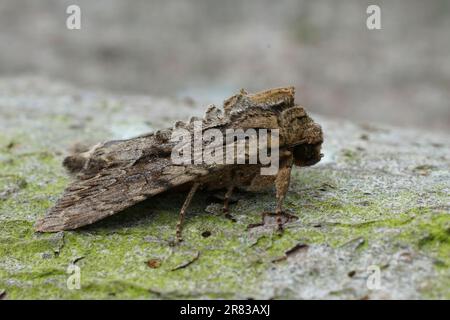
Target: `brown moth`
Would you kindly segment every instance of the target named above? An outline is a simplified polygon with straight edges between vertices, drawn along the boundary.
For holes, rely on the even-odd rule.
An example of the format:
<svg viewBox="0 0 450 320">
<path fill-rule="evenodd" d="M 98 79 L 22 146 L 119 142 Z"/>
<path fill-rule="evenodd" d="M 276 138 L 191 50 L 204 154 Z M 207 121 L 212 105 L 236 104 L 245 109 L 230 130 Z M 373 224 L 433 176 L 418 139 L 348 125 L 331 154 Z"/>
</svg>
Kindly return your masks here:
<svg viewBox="0 0 450 320">
<path fill-rule="evenodd" d="M 275 185 L 277 202 L 276 211 L 278 227 L 282 229 L 282 207 L 289 185 L 292 166 L 310 166 L 319 162 L 322 156 L 320 152 L 323 139 L 322 128 L 308 116 L 303 107 L 294 104 L 294 87 L 272 89 L 250 95 L 244 90 L 224 101 L 223 111 L 211 105 L 201 121 L 203 131 L 210 129 L 216 129 L 223 133 L 230 129 L 278 129 L 278 151 L 279 169 L 275 175 L 261 175 L 261 168 L 265 166 L 259 162 L 240 164 L 235 160 L 233 164 L 177 163 L 172 162 L 173 151 L 180 145 L 179 141 L 173 139 L 173 134 L 180 129 L 192 134 L 195 129 L 195 117 L 186 123 L 179 121 L 171 128 L 158 131 L 126 140 L 110 141 L 97 144 L 88 151 L 71 155 L 64 159 L 63 164 L 71 173 L 75 174 L 75 180 L 67 187 L 62 196 L 46 216 L 36 222 L 36 230 L 42 232 L 54 232 L 78 228 L 90 224 L 119 212 L 135 204 L 158 194 L 168 191 L 190 190 L 180 212 L 176 232 L 177 241 L 181 241 L 182 225 L 185 213 L 197 189 L 217 190 L 221 189 L 225 190 L 223 213 L 228 216 L 229 199 L 236 188 L 254 191 L 269 188 Z M 225 140 L 220 144 L 225 150 L 224 157 L 232 151 L 235 158 L 234 146 L 227 148 L 232 141 Z M 245 147 L 244 158 L 248 160 L 255 151 Z M 207 149 L 207 144 L 202 141 L 201 150 Z M 271 142 L 264 141 L 268 147 Z"/>
</svg>

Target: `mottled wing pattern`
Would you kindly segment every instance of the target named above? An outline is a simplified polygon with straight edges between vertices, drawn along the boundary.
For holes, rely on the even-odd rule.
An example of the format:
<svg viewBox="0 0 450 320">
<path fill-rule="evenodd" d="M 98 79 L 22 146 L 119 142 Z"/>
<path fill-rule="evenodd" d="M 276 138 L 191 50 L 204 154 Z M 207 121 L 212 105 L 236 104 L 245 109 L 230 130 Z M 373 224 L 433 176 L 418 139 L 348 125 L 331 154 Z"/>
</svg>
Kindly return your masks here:
<svg viewBox="0 0 450 320">
<path fill-rule="evenodd" d="M 43 232 L 54 232 L 62 230 L 74 229 L 97 221 L 121 211 L 143 200 L 172 188 L 197 179 L 209 172 L 200 167 L 172 165 L 170 158 L 156 158 L 151 161 L 138 162 L 128 167 L 122 167 L 104 168 L 95 175 L 86 179 L 73 182 L 65 191 L 61 198 L 45 217 L 39 220 L 36 225 L 36 230 Z"/>
</svg>

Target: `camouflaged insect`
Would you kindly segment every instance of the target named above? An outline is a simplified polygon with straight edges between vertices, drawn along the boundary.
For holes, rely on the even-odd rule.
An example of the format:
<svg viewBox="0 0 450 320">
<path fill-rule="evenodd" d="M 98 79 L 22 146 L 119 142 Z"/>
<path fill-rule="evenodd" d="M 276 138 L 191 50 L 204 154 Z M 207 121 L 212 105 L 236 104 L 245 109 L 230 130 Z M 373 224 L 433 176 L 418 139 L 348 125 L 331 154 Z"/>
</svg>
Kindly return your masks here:
<svg viewBox="0 0 450 320">
<path fill-rule="evenodd" d="M 320 151 L 323 140 L 322 128 L 308 116 L 303 107 L 294 104 L 294 87 L 288 87 L 269 90 L 249 95 L 244 90 L 224 101 L 223 111 L 211 105 L 202 120 L 202 130 L 214 128 L 224 132 L 228 129 L 244 129 L 254 128 L 279 129 L 279 171 L 273 176 L 260 175 L 261 164 L 224 164 L 217 165 L 197 164 L 174 164 L 171 160 L 172 150 L 177 142 L 170 138 L 174 130 L 180 127 L 192 132 L 195 118 L 187 123 L 178 121 L 174 127 L 126 140 L 112 141 L 97 144 L 88 151 L 71 155 L 64 159 L 63 164 L 75 176 L 75 180 L 69 185 L 62 196 L 43 218 L 37 221 L 36 230 L 42 232 L 54 232 L 78 228 L 95 222 L 122 211 L 130 206 L 164 192 L 190 190 L 181 209 L 176 232 L 177 240 L 181 241 L 182 222 L 189 204 L 198 189 L 216 190 L 225 189 L 224 212 L 228 216 L 228 203 L 233 190 L 237 188 L 252 191 L 270 188 L 275 185 L 277 202 L 276 211 L 278 227 L 282 228 L 283 201 L 288 190 L 292 165 L 307 166 L 316 164 L 322 157 Z"/>
</svg>

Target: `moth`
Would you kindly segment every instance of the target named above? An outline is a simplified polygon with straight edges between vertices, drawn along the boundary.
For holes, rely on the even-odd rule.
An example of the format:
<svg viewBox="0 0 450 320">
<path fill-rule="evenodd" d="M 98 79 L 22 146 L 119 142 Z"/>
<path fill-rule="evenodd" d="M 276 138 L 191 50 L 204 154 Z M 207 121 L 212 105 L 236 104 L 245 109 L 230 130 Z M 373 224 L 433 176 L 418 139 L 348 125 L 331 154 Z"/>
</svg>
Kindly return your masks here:
<svg viewBox="0 0 450 320">
<path fill-rule="evenodd" d="M 259 191 L 276 186 L 276 213 L 278 229 L 282 230 L 283 203 L 289 187 L 292 165 L 302 167 L 314 165 L 322 158 L 321 148 L 323 137 L 321 126 L 313 121 L 307 114 L 304 108 L 294 103 L 295 91 L 293 87 L 282 87 L 251 94 L 243 90 L 224 101 L 222 110 L 213 105 L 209 106 L 202 120 L 194 117 L 187 122 L 177 121 L 173 127 L 125 140 L 116 140 L 99 143 L 87 151 L 75 153 L 66 157 L 62 163 L 74 176 L 74 180 L 65 190 L 62 196 L 43 218 L 38 220 L 35 227 L 38 232 L 53 232 L 74 229 L 90 224 L 122 211 L 130 206 L 164 192 L 173 192 L 188 191 L 186 199 L 180 210 L 178 222 L 176 226 L 176 241 L 182 241 L 182 230 L 184 218 L 189 205 L 197 190 L 225 190 L 223 213 L 229 217 L 229 201 L 234 190 Z M 251 163 L 240 161 L 221 163 L 179 163 L 173 161 L 174 149 L 179 151 L 180 141 L 173 137 L 178 130 L 194 134 L 188 140 L 194 139 L 197 123 L 201 124 L 201 134 L 214 128 L 216 133 L 224 133 L 231 129 L 276 131 L 278 135 L 276 140 L 278 169 L 273 175 L 263 175 L 261 170 L 267 165 L 259 161 Z M 224 147 L 223 157 L 229 156 L 231 152 L 235 151 L 234 141 L 224 140 L 216 142 L 216 146 Z M 255 159 L 255 150 L 245 147 L 243 155 L 231 154 L 234 159 Z M 208 147 L 208 140 L 196 145 L 204 152 Z M 265 139 L 261 145 L 269 146 L 275 143 Z"/>
</svg>

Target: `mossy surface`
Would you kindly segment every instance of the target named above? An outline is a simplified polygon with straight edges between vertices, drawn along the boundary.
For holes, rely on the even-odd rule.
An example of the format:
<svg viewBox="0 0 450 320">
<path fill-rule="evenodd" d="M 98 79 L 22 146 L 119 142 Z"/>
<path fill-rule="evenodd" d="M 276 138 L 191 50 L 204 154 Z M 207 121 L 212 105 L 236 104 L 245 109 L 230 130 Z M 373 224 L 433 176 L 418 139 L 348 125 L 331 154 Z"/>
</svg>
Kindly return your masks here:
<svg viewBox="0 0 450 320">
<path fill-rule="evenodd" d="M 186 194 L 170 192 L 145 201 L 117 215 L 82 229 L 51 234 L 34 233 L 33 225 L 52 205 L 70 181 L 60 163 L 71 145 L 77 142 L 90 143 L 105 139 L 121 138 L 151 130 L 147 123 L 157 127 L 165 126 L 178 115 L 198 114 L 201 108 L 193 108 L 176 101 L 138 97 L 117 97 L 78 91 L 70 87 L 40 80 L 2 80 L 0 99 L 0 253 L 0 291 L 6 299 L 102 299 L 135 298 L 143 299 L 222 298 L 450 298 L 450 158 L 448 136 L 389 128 L 376 128 L 317 118 L 326 131 L 325 160 L 312 168 L 294 169 L 290 191 L 285 204 L 288 211 L 297 218 L 286 224 L 284 233 L 279 234 L 271 217 L 266 218 L 264 226 L 247 229 L 247 225 L 261 221 L 261 212 L 274 210 L 274 191 L 259 194 L 239 193 L 237 202 L 230 207 L 236 223 L 220 215 L 220 205 L 212 200 L 212 194 L 198 193 L 189 209 L 184 230 L 184 243 L 171 247 L 178 213 Z M 377 266 L 381 269 L 380 289 L 368 289 L 369 266 Z M 79 266 L 81 289 L 70 290 L 67 285 L 71 265 Z"/>
</svg>

